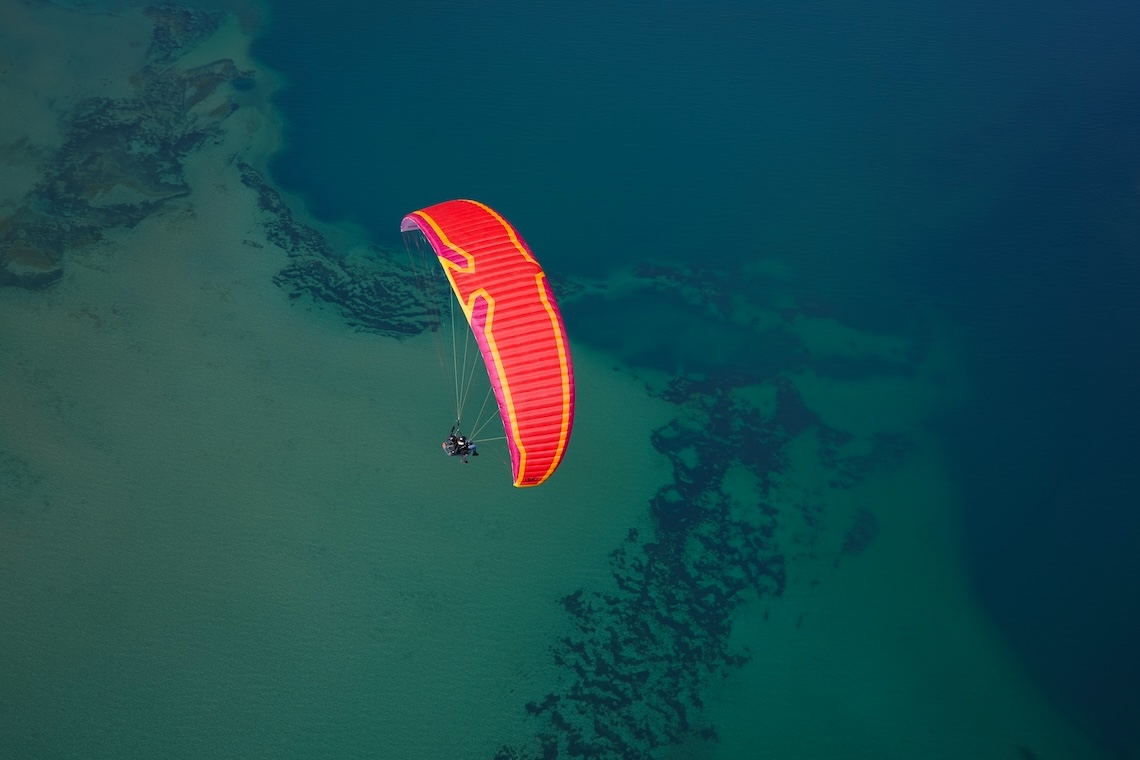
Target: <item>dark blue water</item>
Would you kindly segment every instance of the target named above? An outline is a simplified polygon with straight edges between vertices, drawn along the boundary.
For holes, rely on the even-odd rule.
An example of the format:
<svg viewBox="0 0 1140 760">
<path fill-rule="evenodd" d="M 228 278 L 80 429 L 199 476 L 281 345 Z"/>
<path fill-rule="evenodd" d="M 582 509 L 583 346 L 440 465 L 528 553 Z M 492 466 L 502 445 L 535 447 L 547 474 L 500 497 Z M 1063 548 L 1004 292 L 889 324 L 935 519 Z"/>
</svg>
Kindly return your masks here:
<svg viewBox="0 0 1140 760">
<path fill-rule="evenodd" d="M 1140 713 L 1140 661 L 1133 642 L 1140 640 L 1140 535 L 1136 475 L 1140 421 L 1140 348 L 1135 327 L 1140 324 L 1140 150 L 1140 108 L 1132 94 L 1140 84 L 1138 59 L 1127 70 L 1105 72 L 1106 91 L 1098 97 L 1059 98 L 1030 106 L 1015 123 L 1027 129 L 1036 124 L 1054 124 L 1056 138 L 1012 178 L 1007 190 L 974 227 L 947 240 L 944 254 L 964 257 L 955 274 L 929 285 L 972 331 L 971 355 L 979 396 L 976 404 L 947 428 L 968 510 L 963 517 L 971 545 L 975 585 L 991 612 L 1053 697 L 1125 757 L 1132 757 L 1140 746 L 1134 717 Z M 1000 132 L 979 138 L 996 150 L 1006 140 Z"/>
<path fill-rule="evenodd" d="M 457 195 L 485 198 L 530 232 L 534 244 L 563 268 L 592 272 L 633 257 L 714 260 L 726 265 L 759 254 L 838 258 L 830 251 L 843 246 L 850 257 L 867 241 L 852 238 L 872 224 L 879 234 L 896 234 L 869 217 L 902 200 L 900 182 L 918 131 L 942 133 L 979 73 L 977 61 L 958 61 L 956 48 L 967 34 L 984 55 L 1005 43 L 983 16 L 969 29 L 948 27 L 946 18 L 924 18 L 901 3 L 872 13 L 855 8 L 756 7 L 755 3 L 578 3 L 557 9 L 545 4 L 448 2 L 431 6 L 339 2 L 319 9 L 278 3 L 275 31 L 258 49 L 293 82 L 278 102 L 289 117 L 291 149 L 275 165 L 280 180 L 305 192 L 318 215 L 359 220 L 383 239 L 396 240 L 388 220 L 421 205 Z"/>
<path fill-rule="evenodd" d="M 736 277 L 759 258 L 783 261 L 795 296 L 854 326 L 886 330 L 917 323 L 928 309 L 950 317 L 964 330 L 976 401 L 938 426 L 952 457 L 976 593 L 1049 696 L 1122 757 L 1137 752 L 1140 668 L 1140 519 L 1133 473 L 1140 458 L 1140 340 L 1140 12 L 1129 3 L 876 3 L 639 2 L 395 4 L 341 0 L 331 3 L 276 2 L 272 25 L 255 52 L 290 81 L 276 102 L 287 120 L 288 145 L 272 166 L 277 181 L 305 197 L 318 217 L 359 222 L 380 242 L 399 246 L 398 221 L 409 210 L 452 197 L 478 197 L 521 227 L 549 271 L 594 277 L 633 263 L 663 261 Z M 686 340 L 632 346 L 613 336 L 614 319 L 634 319 L 645 306 L 631 303 L 607 314 L 567 313 L 575 339 L 625 353 L 629 362 L 669 369 L 764 372 L 753 335 L 676 307 L 660 314 Z M 756 279 L 739 275 L 741 296 L 759 298 Z"/>
</svg>

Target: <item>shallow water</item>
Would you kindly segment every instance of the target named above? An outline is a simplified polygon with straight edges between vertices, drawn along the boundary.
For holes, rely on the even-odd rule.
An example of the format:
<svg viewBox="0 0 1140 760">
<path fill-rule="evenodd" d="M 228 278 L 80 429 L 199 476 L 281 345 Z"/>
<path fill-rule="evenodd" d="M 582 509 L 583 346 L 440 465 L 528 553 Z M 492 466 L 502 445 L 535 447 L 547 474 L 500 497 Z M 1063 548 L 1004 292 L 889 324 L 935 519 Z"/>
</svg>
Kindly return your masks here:
<svg viewBox="0 0 1140 760">
<path fill-rule="evenodd" d="M 1078 757 L 1135 754 L 1136 536 L 1127 472 L 1136 452 L 1135 339 L 1140 160 L 1134 12 L 1109 7 L 768 6 L 696 3 L 551 6 L 455 3 L 433 6 L 275 3 L 259 15 L 244 6 L 214 36 L 187 43 L 180 66 L 236 57 L 232 112 L 217 139 L 190 152 L 175 173 L 188 191 L 125 223 L 94 209 L 102 190 L 70 207 L 104 221 L 98 240 L 75 239 L 50 290 L 0 289 L 0 421 L 0 721 L 11 757 L 277 755 L 299 757 L 565 757 Z M 568 323 L 578 376 L 578 417 L 568 458 L 546 486 L 517 493 L 492 442 L 468 468 L 438 456 L 452 390 L 406 274 L 398 221 L 410 209 L 462 195 L 490 203 L 519 227 L 552 277 Z M 129 10 L 96 17 L 3 1 L 11 74 L 3 85 L 6 182 L 0 218 L 57 202 L 35 182 L 71 167 L 61 157 L 75 103 L 87 96 L 130 98 L 155 19 Z M 121 40 L 122 59 L 59 62 L 50 45 L 73 48 L 92 17 Z"/>
</svg>

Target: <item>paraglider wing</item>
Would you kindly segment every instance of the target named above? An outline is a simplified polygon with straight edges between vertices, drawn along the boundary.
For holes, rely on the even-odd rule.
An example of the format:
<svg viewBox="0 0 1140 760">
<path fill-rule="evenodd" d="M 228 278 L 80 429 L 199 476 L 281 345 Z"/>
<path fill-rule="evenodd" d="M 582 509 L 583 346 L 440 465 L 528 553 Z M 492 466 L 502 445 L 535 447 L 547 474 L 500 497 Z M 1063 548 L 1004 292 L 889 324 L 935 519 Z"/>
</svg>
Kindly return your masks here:
<svg viewBox="0 0 1140 760">
<path fill-rule="evenodd" d="M 539 485 L 555 471 L 565 454 L 573 422 L 575 395 L 573 371 L 564 323 L 545 275 L 518 231 L 493 209 L 476 201 L 454 199 L 408 214 L 401 224 L 402 231 L 419 230 L 428 240 L 444 269 L 481 350 L 502 419 L 512 464 L 515 487 Z"/>
</svg>

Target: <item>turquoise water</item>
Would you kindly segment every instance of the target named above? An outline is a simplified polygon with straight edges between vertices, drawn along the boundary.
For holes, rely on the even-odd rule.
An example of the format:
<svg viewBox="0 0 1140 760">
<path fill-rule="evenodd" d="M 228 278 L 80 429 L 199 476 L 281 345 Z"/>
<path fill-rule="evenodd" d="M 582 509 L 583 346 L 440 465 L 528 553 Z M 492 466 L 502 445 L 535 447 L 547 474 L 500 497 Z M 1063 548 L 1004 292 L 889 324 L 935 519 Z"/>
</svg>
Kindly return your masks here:
<svg viewBox="0 0 1140 760">
<path fill-rule="evenodd" d="M 1135 102 L 1139 16 L 1124 4 L 930 4 L 580 3 L 568 8 L 505 1 L 487 6 L 458 2 L 431 6 L 278 3 L 256 53 L 289 80 L 277 102 L 287 120 L 288 148 L 273 162 L 274 176 L 326 219 L 357 221 L 379 241 L 395 241 L 396 221 L 407 210 L 448 197 L 474 196 L 494 205 L 522 228 L 551 271 L 599 279 L 622 267 L 665 265 L 712 284 L 705 290 L 760 303 L 781 295 L 846 324 L 919 336 L 931 312 L 949 318 L 963 331 L 976 398 L 936 427 L 952 457 L 974 590 L 1050 697 L 1120 752 L 1137 744 L 1127 719 L 1138 707 L 1129 687 L 1140 673 L 1140 663 L 1128 643 L 1140 633 L 1134 542 L 1140 533 L 1128 471 L 1140 412 L 1130 390 L 1137 379 L 1136 204 L 1140 115 Z M 574 340 L 609 351 L 632 367 L 759 380 L 803 362 L 793 341 L 729 321 L 675 294 L 635 293 L 624 299 L 585 299 L 565 309 Z M 776 282 L 748 274 L 755 260 L 779 261 L 787 275 Z"/>
<path fill-rule="evenodd" d="M 112 12 L 1 0 L 0 4 L 0 534 L 0 757 L 783 758 L 1073 758 L 1137 756 L 1138 519 L 1129 475 L 1137 456 L 1140 283 L 1140 13 L 1109 3 L 990 4 L 522 3 L 274 3 L 212 15 L 115 3 Z M 453 412 L 445 333 L 430 335 L 398 227 L 408 210 L 462 195 L 489 203 L 522 230 L 550 276 L 566 318 L 579 386 L 574 436 L 561 469 L 541 489 L 513 490 L 504 450 L 491 440 L 467 467 L 439 455 Z"/>
</svg>

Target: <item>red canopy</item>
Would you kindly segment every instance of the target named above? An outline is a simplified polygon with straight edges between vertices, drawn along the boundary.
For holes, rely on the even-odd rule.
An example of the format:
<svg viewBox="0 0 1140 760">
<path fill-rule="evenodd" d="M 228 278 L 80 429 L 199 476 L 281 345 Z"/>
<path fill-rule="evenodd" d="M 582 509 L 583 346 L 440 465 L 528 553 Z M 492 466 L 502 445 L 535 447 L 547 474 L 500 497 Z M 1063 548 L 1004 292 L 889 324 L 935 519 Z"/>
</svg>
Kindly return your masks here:
<svg viewBox="0 0 1140 760">
<path fill-rule="evenodd" d="M 474 200 L 451 200 L 411 213 L 402 220 L 402 231 L 419 230 L 428 240 L 443 267 L 480 347 L 501 415 L 512 462 L 515 487 L 540 485 L 555 471 L 564 456 L 573 423 L 575 396 L 573 371 L 565 327 L 546 276 L 518 231 L 493 209 Z"/>
</svg>

